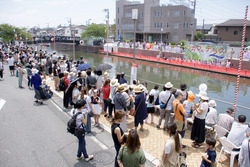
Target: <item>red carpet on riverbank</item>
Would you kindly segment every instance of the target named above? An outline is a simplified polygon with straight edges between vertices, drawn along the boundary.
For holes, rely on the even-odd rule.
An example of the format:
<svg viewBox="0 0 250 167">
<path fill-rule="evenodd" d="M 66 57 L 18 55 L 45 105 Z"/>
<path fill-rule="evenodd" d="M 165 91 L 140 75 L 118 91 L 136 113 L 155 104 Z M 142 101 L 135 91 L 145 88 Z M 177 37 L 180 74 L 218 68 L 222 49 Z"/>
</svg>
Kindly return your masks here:
<svg viewBox="0 0 250 167">
<path fill-rule="evenodd" d="M 213 65 L 203 64 L 194 63 L 182 61 L 171 60 L 167 60 L 160 58 L 153 57 L 151 56 L 135 55 L 135 58 L 141 60 L 164 63 L 164 64 L 175 65 L 182 67 L 193 68 L 199 70 L 204 70 L 212 72 L 224 73 L 225 74 L 238 75 L 238 69 L 229 68 L 225 67 L 221 67 Z M 111 54 L 117 56 L 129 58 L 133 58 L 133 54 L 129 54 L 117 52 L 108 52 Z M 250 70 L 241 70 L 241 76 L 250 77 Z M 106 53 L 106 51 L 100 50 L 99 51 L 99 52 L 104 53 Z"/>
</svg>

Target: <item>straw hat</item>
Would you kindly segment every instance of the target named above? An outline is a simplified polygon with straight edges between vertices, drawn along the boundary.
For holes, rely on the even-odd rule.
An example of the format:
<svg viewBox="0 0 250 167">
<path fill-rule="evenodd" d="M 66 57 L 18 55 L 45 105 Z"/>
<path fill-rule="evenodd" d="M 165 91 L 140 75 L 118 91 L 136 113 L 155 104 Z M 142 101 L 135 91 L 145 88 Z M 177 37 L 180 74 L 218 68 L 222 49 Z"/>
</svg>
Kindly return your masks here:
<svg viewBox="0 0 250 167">
<path fill-rule="evenodd" d="M 105 78 L 108 78 L 110 74 L 107 72 L 105 72 L 104 75 Z"/>
<path fill-rule="evenodd" d="M 137 93 L 142 93 L 142 88 L 138 86 L 137 85 L 134 89 L 134 92 Z"/>
<path fill-rule="evenodd" d="M 120 84 L 117 88 L 117 91 L 120 92 L 124 91 L 124 87 L 121 85 Z"/>
<path fill-rule="evenodd" d="M 196 97 L 193 93 L 191 93 L 188 95 L 188 99 L 187 99 L 189 103 L 192 103 L 193 101 Z"/>
<path fill-rule="evenodd" d="M 125 84 L 120 85 L 124 87 L 124 91 L 128 90 L 129 89 L 129 85 L 128 87 L 127 83 L 123 83 Z"/>
<path fill-rule="evenodd" d="M 86 72 L 84 71 L 81 72 L 81 77 L 84 78 L 86 77 Z"/>
<path fill-rule="evenodd" d="M 172 82 L 167 82 L 165 85 L 166 88 L 172 88 L 174 86 L 170 83 Z"/>
<path fill-rule="evenodd" d="M 110 86 L 116 86 L 117 82 L 118 84 L 118 79 L 112 79 L 110 83 Z"/>
<path fill-rule="evenodd" d="M 209 106 L 212 107 L 216 107 L 217 105 L 215 101 L 214 100 L 210 100 L 209 102 Z"/>
<path fill-rule="evenodd" d="M 199 97 L 204 100 L 209 100 L 208 96 L 207 98 L 207 93 L 205 92 L 198 92 L 200 93 L 195 95 L 198 97 Z"/>
</svg>

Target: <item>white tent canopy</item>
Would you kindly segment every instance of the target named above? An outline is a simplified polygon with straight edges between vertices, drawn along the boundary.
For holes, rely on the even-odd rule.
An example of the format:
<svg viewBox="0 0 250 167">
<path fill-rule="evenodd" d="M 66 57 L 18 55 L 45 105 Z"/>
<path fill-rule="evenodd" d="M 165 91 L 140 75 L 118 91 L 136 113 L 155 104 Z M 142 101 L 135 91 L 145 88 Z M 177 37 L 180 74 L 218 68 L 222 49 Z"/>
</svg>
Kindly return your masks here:
<svg viewBox="0 0 250 167">
<path fill-rule="evenodd" d="M 104 45 L 104 51 L 107 51 L 107 49 L 108 49 L 108 52 L 111 52 L 114 51 L 114 48 L 116 45 L 114 43 L 107 43 Z M 107 46 L 108 45 L 108 46 Z M 107 48 L 108 47 L 108 48 Z"/>
</svg>

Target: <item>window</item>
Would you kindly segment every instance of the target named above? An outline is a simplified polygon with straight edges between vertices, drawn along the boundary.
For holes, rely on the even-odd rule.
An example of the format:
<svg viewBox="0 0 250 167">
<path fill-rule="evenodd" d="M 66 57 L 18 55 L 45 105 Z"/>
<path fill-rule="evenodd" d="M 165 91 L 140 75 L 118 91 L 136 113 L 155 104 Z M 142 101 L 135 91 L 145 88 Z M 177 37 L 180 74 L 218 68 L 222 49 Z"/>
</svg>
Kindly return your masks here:
<svg viewBox="0 0 250 167">
<path fill-rule="evenodd" d="M 157 28 L 159 28 L 159 23 L 157 23 Z"/>
<path fill-rule="evenodd" d="M 119 15 L 119 8 L 118 6 L 117 12 Z"/>
<path fill-rule="evenodd" d="M 156 28 L 156 23 L 154 23 L 154 28 Z"/>
<path fill-rule="evenodd" d="M 167 17 L 170 17 L 170 11 L 167 11 Z"/>
<path fill-rule="evenodd" d="M 140 12 L 138 12 L 138 17 L 140 17 Z"/>
<path fill-rule="evenodd" d="M 226 31 L 228 31 L 229 27 L 226 27 Z"/>
<path fill-rule="evenodd" d="M 189 23 L 186 23 L 186 28 L 189 29 Z"/>
<path fill-rule="evenodd" d="M 155 18 L 157 14 L 155 10 L 154 12 L 155 14 Z"/>
<path fill-rule="evenodd" d="M 118 36 L 119 34 L 119 28 L 117 32 L 118 32 Z"/>
<path fill-rule="evenodd" d="M 169 23 L 167 23 L 166 26 L 167 30 L 169 27 Z"/>
<path fill-rule="evenodd" d="M 161 9 L 161 18 L 163 16 L 162 11 Z"/>
<path fill-rule="evenodd" d="M 160 16 L 160 12 L 158 10 L 158 18 Z"/>
<path fill-rule="evenodd" d="M 162 23 L 160 23 L 160 27 L 162 28 Z"/>
<path fill-rule="evenodd" d="M 138 25 L 138 29 L 141 30 L 143 30 L 143 23 L 139 23 Z"/>
<path fill-rule="evenodd" d="M 117 24 L 119 24 L 119 17 L 117 20 Z"/>
<path fill-rule="evenodd" d="M 186 23 L 184 21 L 183 25 L 183 29 L 187 28 L 186 27 Z"/>
<path fill-rule="evenodd" d="M 125 13 L 125 17 L 132 17 L 132 13 Z"/>
<path fill-rule="evenodd" d="M 179 29 L 179 23 L 174 23 L 173 29 Z"/>
<path fill-rule="evenodd" d="M 169 39 L 169 35 L 167 33 L 166 35 L 166 40 L 168 40 Z"/>
<path fill-rule="evenodd" d="M 180 13 L 179 11 L 174 11 L 174 15 L 173 13 L 174 17 L 179 17 Z"/>
<path fill-rule="evenodd" d="M 173 42 L 177 42 L 178 40 L 178 36 L 179 35 L 175 34 L 173 36 L 173 40 L 172 38 Z"/>
<path fill-rule="evenodd" d="M 186 10 L 184 10 L 183 15 L 186 16 Z"/>
<path fill-rule="evenodd" d="M 142 19 L 144 17 L 144 13 L 142 11 L 141 15 Z"/>
<path fill-rule="evenodd" d="M 234 35 L 238 35 L 238 31 L 234 31 Z"/>
<path fill-rule="evenodd" d="M 244 28 L 240 28 L 240 31 L 244 30 L 242 29 Z"/>
</svg>

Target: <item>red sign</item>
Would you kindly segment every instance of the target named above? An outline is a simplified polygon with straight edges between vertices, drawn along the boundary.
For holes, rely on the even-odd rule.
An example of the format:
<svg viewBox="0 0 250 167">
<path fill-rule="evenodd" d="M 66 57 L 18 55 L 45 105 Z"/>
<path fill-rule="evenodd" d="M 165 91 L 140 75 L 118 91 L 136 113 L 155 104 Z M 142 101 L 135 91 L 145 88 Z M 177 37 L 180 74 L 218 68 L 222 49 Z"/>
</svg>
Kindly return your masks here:
<svg viewBox="0 0 250 167">
<path fill-rule="evenodd" d="M 136 67 L 137 69 L 137 64 L 136 63 L 132 63 L 132 67 Z"/>
<path fill-rule="evenodd" d="M 148 50 L 152 48 L 152 44 L 148 42 L 148 44 L 147 42 L 145 46 Z"/>
</svg>

